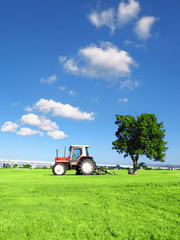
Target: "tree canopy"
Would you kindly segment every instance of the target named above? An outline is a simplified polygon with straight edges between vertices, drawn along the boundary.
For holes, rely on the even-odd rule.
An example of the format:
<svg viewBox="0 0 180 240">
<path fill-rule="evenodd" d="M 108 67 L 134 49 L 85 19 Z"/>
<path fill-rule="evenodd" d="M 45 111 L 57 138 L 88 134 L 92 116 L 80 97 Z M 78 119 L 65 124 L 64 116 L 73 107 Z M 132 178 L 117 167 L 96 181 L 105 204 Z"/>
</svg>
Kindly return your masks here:
<svg viewBox="0 0 180 240">
<path fill-rule="evenodd" d="M 155 114 L 149 114 L 145 113 L 140 115 L 136 118 L 130 115 L 116 115 L 116 120 L 115 124 L 118 124 L 118 129 L 115 134 L 118 139 L 112 143 L 114 148 L 117 152 L 123 154 L 124 152 L 124 157 L 130 156 L 133 162 L 133 173 L 136 174 L 137 172 L 137 163 L 140 155 L 145 155 L 146 157 L 155 161 L 161 161 L 161 162 L 165 161 L 165 152 L 167 149 L 166 144 L 168 144 L 164 141 L 165 135 L 165 130 L 162 122 L 158 123 Z"/>
</svg>

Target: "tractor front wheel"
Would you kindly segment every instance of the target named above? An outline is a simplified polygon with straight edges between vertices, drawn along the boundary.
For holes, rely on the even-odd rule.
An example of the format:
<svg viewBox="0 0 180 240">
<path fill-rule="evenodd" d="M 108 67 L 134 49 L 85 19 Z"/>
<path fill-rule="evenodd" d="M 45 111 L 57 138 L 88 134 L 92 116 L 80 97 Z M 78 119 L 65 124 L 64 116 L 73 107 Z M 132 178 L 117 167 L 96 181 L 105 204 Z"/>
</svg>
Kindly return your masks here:
<svg viewBox="0 0 180 240">
<path fill-rule="evenodd" d="M 94 174 L 95 170 L 96 170 L 96 166 L 95 162 L 91 159 L 85 159 L 81 161 L 79 165 L 78 172 L 79 174 L 84 175 L 90 175 Z"/>
<path fill-rule="evenodd" d="M 64 175 L 66 171 L 66 165 L 62 163 L 57 163 L 53 166 L 52 170 L 55 176 L 56 175 Z"/>
</svg>

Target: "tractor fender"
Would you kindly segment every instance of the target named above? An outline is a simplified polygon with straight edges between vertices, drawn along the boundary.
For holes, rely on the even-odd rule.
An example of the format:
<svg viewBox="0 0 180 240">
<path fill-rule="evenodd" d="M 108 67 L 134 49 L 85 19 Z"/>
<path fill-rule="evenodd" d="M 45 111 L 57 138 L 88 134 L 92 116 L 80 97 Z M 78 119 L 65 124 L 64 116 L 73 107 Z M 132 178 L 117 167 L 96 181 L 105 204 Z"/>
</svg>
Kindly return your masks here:
<svg viewBox="0 0 180 240">
<path fill-rule="evenodd" d="M 88 159 L 86 158 L 93 160 L 94 161 L 93 157 L 89 156 L 81 156 L 78 160 L 77 159 L 76 166 L 84 159 Z"/>
</svg>

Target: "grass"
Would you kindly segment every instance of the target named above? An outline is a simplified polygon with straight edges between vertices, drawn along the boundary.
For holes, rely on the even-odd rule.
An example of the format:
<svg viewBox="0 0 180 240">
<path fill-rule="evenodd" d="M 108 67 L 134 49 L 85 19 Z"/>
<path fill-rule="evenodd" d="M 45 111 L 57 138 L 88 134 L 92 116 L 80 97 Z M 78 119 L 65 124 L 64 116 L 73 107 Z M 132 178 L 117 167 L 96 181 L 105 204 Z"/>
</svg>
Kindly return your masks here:
<svg viewBox="0 0 180 240">
<path fill-rule="evenodd" d="M 180 234 L 179 229 L 179 193 L 180 171 L 167 171 L 162 170 L 146 171 L 139 171 L 137 176 L 127 174 L 127 170 L 116 171 L 116 175 L 105 175 L 83 176 L 75 175 L 75 171 L 67 171 L 66 175 L 62 176 L 54 176 L 50 169 L 0 169 L 0 240 L 21 239 L 39 239 L 37 240 L 60 239 L 102 239 L 100 240 L 119 239 L 179 239 Z"/>
</svg>

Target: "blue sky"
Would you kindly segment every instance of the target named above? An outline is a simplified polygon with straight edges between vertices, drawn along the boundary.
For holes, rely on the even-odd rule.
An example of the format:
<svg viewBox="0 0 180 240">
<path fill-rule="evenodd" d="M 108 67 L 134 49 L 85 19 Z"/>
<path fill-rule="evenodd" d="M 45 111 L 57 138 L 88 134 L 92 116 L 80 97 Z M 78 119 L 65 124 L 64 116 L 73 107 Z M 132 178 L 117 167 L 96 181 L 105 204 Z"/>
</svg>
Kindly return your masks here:
<svg viewBox="0 0 180 240">
<path fill-rule="evenodd" d="M 179 107 L 180 99 L 179 94 L 180 84 L 179 80 L 180 46 L 179 24 L 180 20 L 179 11 L 180 5 L 179 1 L 161 0 L 137 1 L 133 0 L 125 1 L 92 0 L 88 1 L 79 0 L 75 1 L 70 0 L 62 1 L 55 0 L 23 1 L 1 0 L 0 5 L 0 93 L 0 158 L 14 158 L 30 160 L 40 160 L 53 161 L 56 147 L 60 149 L 60 155 L 63 155 L 63 148 L 72 144 L 89 144 L 91 147 L 90 151 L 97 163 L 130 164 L 131 159 L 125 159 L 114 150 L 112 150 L 112 143 L 115 139 L 116 125 L 114 124 L 116 114 L 129 114 L 134 116 L 144 113 L 155 113 L 159 122 L 163 121 L 166 129 L 166 139 L 169 148 L 167 152 L 166 163 L 180 163 L 180 152 L 179 148 L 180 138 L 180 114 Z M 150 162 L 143 156 L 140 160 Z"/>
</svg>

